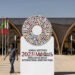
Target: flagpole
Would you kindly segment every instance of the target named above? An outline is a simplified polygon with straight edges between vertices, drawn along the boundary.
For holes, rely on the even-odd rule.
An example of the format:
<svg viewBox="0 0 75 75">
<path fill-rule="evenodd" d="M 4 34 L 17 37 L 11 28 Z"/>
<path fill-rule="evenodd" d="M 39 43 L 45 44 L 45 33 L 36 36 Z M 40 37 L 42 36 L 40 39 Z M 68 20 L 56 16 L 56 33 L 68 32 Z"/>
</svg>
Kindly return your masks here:
<svg viewBox="0 0 75 75">
<path fill-rule="evenodd" d="M 5 57 L 6 55 L 6 29 L 5 31 L 6 27 L 6 18 L 5 21 L 4 28 L 5 40 Z"/>
<path fill-rule="evenodd" d="M 5 35 L 5 57 L 6 55 L 6 33 Z"/>
<path fill-rule="evenodd" d="M 5 56 L 6 54 L 6 39 L 8 32 L 7 22 L 5 18 Z"/>
<path fill-rule="evenodd" d="M 7 27 L 8 31 L 7 38 L 7 49 L 9 46 L 9 20 L 7 20 Z"/>
<path fill-rule="evenodd" d="M 2 59 L 3 57 L 3 33 L 2 35 Z"/>
<path fill-rule="evenodd" d="M 2 38 L 2 59 L 3 57 L 3 41 L 4 43 L 3 38 L 3 34 L 4 32 L 3 27 L 4 29 L 3 24 L 3 15 L 2 18 L 2 24 L 1 28 Z"/>
</svg>

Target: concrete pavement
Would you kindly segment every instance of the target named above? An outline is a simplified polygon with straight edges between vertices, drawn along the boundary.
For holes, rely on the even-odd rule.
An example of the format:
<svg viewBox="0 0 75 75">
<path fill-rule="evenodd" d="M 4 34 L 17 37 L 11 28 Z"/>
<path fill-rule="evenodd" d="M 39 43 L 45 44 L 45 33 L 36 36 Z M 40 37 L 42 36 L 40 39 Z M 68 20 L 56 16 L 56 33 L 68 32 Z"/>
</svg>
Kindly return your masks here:
<svg viewBox="0 0 75 75">
<path fill-rule="evenodd" d="M 10 71 L 10 65 L 9 58 L 8 56 L 4 62 L 3 58 L 5 58 L 0 56 L 0 75 L 20 75 L 20 65 L 19 61 L 20 63 L 19 59 L 18 62 L 16 59 L 14 65 L 15 73 L 11 74 L 9 73 Z"/>
<path fill-rule="evenodd" d="M 72 55 L 55 55 L 55 75 L 75 75 L 75 55 L 71 56 Z"/>
<path fill-rule="evenodd" d="M 55 63 L 54 61 L 55 65 L 55 75 L 75 75 L 75 55 L 71 56 L 72 55 L 55 55 Z M 10 66 L 9 57 L 6 57 L 8 58 L 4 61 L 0 55 L 0 75 L 20 75 L 20 60 L 14 62 L 16 63 L 14 63 L 15 73 L 13 74 L 8 73 L 10 72 Z"/>
</svg>

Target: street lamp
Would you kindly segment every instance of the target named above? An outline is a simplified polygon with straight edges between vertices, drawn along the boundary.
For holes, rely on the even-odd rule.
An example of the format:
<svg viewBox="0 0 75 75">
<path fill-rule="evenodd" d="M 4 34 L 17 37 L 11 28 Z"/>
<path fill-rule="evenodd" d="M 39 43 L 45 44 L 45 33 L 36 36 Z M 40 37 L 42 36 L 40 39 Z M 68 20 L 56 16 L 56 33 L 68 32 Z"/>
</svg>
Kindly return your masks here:
<svg viewBox="0 0 75 75">
<path fill-rule="evenodd" d="M 16 34 L 14 37 L 15 45 L 15 49 L 16 47 Z"/>
<path fill-rule="evenodd" d="M 72 54 L 72 34 L 71 36 L 71 56 Z"/>
</svg>

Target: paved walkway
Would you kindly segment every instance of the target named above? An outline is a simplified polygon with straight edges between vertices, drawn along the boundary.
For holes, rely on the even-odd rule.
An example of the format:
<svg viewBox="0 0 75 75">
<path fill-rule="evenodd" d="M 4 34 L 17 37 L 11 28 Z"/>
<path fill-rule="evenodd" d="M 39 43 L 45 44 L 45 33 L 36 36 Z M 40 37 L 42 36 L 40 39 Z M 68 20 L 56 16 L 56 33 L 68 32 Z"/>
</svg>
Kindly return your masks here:
<svg viewBox="0 0 75 75">
<path fill-rule="evenodd" d="M 72 55 L 55 55 L 55 75 L 75 75 L 75 55 L 71 56 Z M 15 73 L 13 74 L 11 74 L 9 73 L 10 69 L 10 65 L 8 56 L 7 59 L 5 61 L 1 59 L 3 58 L 0 56 L 0 75 L 20 75 L 20 65 L 19 61 L 20 63 L 19 59 L 17 62 L 16 60 L 14 64 L 15 68 Z"/>
<path fill-rule="evenodd" d="M 55 55 L 55 75 L 75 75 L 75 55 L 71 56 L 72 55 Z"/>
<path fill-rule="evenodd" d="M 15 71 L 15 73 L 13 74 L 8 73 L 10 72 L 10 66 L 9 57 L 7 57 L 5 61 L 3 60 L 1 56 L 0 57 L 0 75 L 20 75 L 20 66 L 18 65 L 20 65 L 19 61 L 20 63 L 19 59 L 17 62 L 16 59 L 14 65 Z M 3 58 L 4 58 L 4 57 L 3 56 Z"/>
</svg>

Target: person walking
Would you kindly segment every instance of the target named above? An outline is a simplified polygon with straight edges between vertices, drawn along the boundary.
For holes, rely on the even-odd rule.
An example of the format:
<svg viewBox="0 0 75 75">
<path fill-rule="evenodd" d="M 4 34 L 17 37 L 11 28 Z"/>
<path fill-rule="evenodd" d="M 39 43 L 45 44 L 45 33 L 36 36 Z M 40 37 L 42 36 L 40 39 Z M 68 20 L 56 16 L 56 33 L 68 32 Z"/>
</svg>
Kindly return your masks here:
<svg viewBox="0 0 75 75">
<path fill-rule="evenodd" d="M 4 59 L 4 61 L 9 54 L 9 59 L 11 66 L 11 68 L 10 73 L 14 73 L 14 63 L 16 55 L 17 57 L 17 61 L 18 59 L 18 53 L 17 48 L 14 48 L 14 44 L 13 43 L 9 45 L 9 48 L 7 53 Z"/>
</svg>

